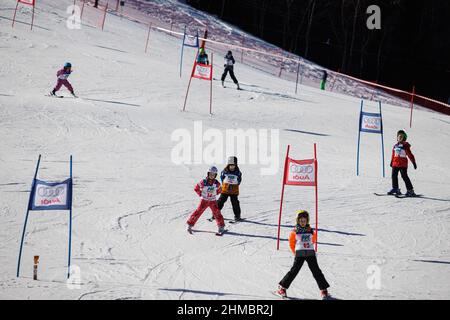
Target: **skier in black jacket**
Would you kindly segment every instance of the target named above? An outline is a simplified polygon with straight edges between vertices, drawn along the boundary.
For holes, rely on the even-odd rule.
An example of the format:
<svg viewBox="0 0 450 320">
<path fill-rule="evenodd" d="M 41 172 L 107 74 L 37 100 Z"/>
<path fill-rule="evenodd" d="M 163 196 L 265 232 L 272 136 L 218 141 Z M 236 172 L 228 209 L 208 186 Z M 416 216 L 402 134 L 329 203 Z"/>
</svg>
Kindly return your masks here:
<svg viewBox="0 0 450 320">
<path fill-rule="evenodd" d="M 228 51 L 227 55 L 224 57 L 225 61 L 224 67 L 225 67 L 224 71 L 221 78 L 223 88 L 224 86 L 225 88 L 224 83 L 225 79 L 229 71 L 231 77 L 233 81 L 237 86 L 237 89 L 240 90 L 240 87 L 238 81 L 235 76 L 234 73 L 234 68 L 235 60 L 233 56 L 231 51 Z"/>
</svg>

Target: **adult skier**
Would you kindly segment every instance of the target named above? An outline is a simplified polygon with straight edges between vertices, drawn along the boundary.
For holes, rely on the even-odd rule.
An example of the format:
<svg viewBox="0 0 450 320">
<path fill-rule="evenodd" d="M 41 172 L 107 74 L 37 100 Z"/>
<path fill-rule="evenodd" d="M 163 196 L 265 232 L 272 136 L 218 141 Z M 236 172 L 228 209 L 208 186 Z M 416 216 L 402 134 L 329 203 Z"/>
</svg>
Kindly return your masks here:
<svg viewBox="0 0 450 320">
<path fill-rule="evenodd" d="M 188 226 L 188 233 L 193 233 L 192 229 L 195 225 L 198 220 L 207 208 L 210 208 L 216 221 L 218 228 L 217 235 L 222 235 L 225 231 L 225 225 L 223 217 L 217 205 L 216 196 L 221 193 L 221 185 L 216 179 L 218 173 L 218 169 L 213 166 L 208 170 L 206 178 L 202 180 L 195 186 L 194 191 L 198 194 L 201 199 L 200 203 L 196 210 L 192 213 L 187 222 Z"/>
<path fill-rule="evenodd" d="M 57 72 L 57 81 L 56 85 L 52 91 L 50 93 L 51 96 L 56 96 L 56 92 L 60 90 L 61 86 L 65 86 L 75 98 L 76 96 L 72 86 L 68 80 L 67 80 L 71 73 L 73 72 L 71 63 L 67 62 L 62 69 Z"/>
<path fill-rule="evenodd" d="M 241 221 L 241 213 L 240 204 L 238 199 L 239 193 L 239 187 L 242 181 L 242 174 L 239 168 L 237 163 L 238 161 L 237 157 L 233 156 L 228 158 L 227 165 L 221 173 L 222 188 L 220 196 L 218 202 L 218 207 L 221 211 L 226 201 L 230 198 L 232 205 L 234 216 L 235 222 Z M 209 220 L 214 220 L 214 215 L 213 217 Z"/>
<path fill-rule="evenodd" d="M 279 283 L 277 294 L 284 298 L 287 297 L 286 291 L 290 286 L 293 281 L 298 274 L 305 261 L 306 261 L 320 290 L 320 293 L 323 300 L 327 300 L 331 298 L 327 289 L 330 287 L 318 265 L 313 243 L 317 241 L 315 237 L 314 230 L 310 227 L 309 220 L 309 212 L 302 210 L 297 212 L 296 225 L 295 229 L 291 233 L 289 239 L 289 244 L 292 252 L 294 253 L 295 257 L 294 263 L 291 269 Z"/>
<path fill-rule="evenodd" d="M 229 72 L 230 76 L 235 84 L 237 85 L 237 89 L 240 90 L 240 87 L 238 81 L 235 76 L 234 72 L 234 68 L 235 60 L 233 56 L 231 51 L 228 51 L 225 57 L 223 58 L 225 59 L 224 68 L 225 68 L 221 78 L 223 88 L 224 86 L 225 88 L 224 82 Z"/>
<path fill-rule="evenodd" d="M 417 169 L 417 166 L 415 158 L 411 151 L 411 145 L 407 142 L 407 135 L 404 130 L 400 130 L 397 134 L 397 144 L 394 145 L 392 152 L 392 156 L 390 165 L 392 169 L 392 190 L 387 195 L 401 195 L 401 191 L 399 188 L 398 175 L 400 171 L 401 176 L 405 183 L 407 190 L 405 197 L 412 197 L 416 196 L 413 186 L 407 172 L 408 168 L 408 158 L 410 159 L 413 165 L 414 169 Z"/>
</svg>

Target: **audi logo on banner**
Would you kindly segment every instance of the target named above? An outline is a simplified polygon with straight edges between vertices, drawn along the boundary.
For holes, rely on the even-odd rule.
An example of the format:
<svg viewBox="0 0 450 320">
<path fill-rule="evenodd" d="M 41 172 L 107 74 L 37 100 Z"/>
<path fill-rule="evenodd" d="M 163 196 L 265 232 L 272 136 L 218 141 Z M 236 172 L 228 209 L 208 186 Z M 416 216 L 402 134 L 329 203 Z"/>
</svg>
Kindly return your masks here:
<svg viewBox="0 0 450 320">
<path fill-rule="evenodd" d="M 290 168 L 290 172 L 300 174 L 310 174 L 314 172 L 314 168 L 313 165 L 301 165 L 291 164 Z"/>
<path fill-rule="evenodd" d="M 39 187 L 37 190 L 38 195 L 41 197 L 50 198 L 54 198 L 59 196 L 65 192 L 65 188 L 64 186 L 52 187 L 43 186 L 39 186 Z"/>
</svg>

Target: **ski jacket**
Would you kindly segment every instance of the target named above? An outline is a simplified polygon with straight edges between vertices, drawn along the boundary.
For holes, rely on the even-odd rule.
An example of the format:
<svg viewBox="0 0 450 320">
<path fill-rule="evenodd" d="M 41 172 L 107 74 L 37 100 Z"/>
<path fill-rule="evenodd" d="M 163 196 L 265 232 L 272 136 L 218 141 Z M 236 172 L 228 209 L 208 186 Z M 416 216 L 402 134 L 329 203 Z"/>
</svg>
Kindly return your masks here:
<svg viewBox="0 0 450 320">
<path fill-rule="evenodd" d="M 227 68 L 233 67 L 234 63 L 235 65 L 235 60 L 233 56 L 234 55 L 229 55 L 227 54 L 224 58 L 225 62 L 224 63 L 224 67 L 229 67 Z"/>
<path fill-rule="evenodd" d="M 407 142 L 400 142 L 396 144 L 395 144 L 393 148 L 391 162 L 391 166 L 394 168 L 407 168 L 408 166 L 408 158 L 410 159 L 414 166 L 416 163 L 415 158 L 410 149 L 411 145 Z"/>
<path fill-rule="evenodd" d="M 207 179 L 203 179 L 195 186 L 194 190 L 203 200 L 208 201 L 216 201 L 216 196 L 220 194 L 221 192 L 221 186 L 219 182 L 215 179 L 213 180 Z"/>
<path fill-rule="evenodd" d="M 204 54 L 199 55 L 197 59 L 197 63 L 202 64 L 209 65 L 209 61 L 208 56 L 206 53 Z"/>
<path fill-rule="evenodd" d="M 222 193 L 226 195 L 239 195 L 239 186 L 242 180 L 242 174 L 237 165 L 234 171 L 230 171 L 227 166 L 221 173 L 222 189 Z"/>
<path fill-rule="evenodd" d="M 299 225 L 297 225 L 295 229 L 291 233 L 289 239 L 289 243 L 291 251 L 298 257 L 306 257 L 315 255 L 314 244 L 316 241 L 316 237 L 313 229 L 308 225 L 304 228 Z"/>
<path fill-rule="evenodd" d="M 57 72 L 57 78 L 61 80 L 68 80 L 66 79 L 70 76 L 71 72 L 72 71 L 67 71 L 64 69 L 62 69 Z"/>
</svg>

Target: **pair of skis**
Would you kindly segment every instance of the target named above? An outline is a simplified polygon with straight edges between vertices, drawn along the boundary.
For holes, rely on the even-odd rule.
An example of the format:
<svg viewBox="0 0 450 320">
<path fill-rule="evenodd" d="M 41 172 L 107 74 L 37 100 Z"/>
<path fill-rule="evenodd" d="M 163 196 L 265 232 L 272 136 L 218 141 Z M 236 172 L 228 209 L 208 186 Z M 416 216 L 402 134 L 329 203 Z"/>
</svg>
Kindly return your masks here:
<svg viewBox="0 0 450 320">
<path fill-rule="evenodd" d="M 224 229 L 223 231 L 219 231 L 215 233 L 216 236 L 220 236 L 220 237 L 224 235 L 227 231 L 228 233 L 228 229 Z M 188 228 L 187 232 L 192 235 L 194 235 L 195 231 L 192 229 L 190 229 Z"/>
<path fill-rule="evenodd" d="M 379 193 L 374 193 L 375 196 L 388 196 L 395 197 L 399 199 L 412 198 L 421 198 L 424 196 L 420 194 L 419 195 L 409 196 L 407 196 L 402 194 L 398 195 L 381 194 Z"/>
</svg>

